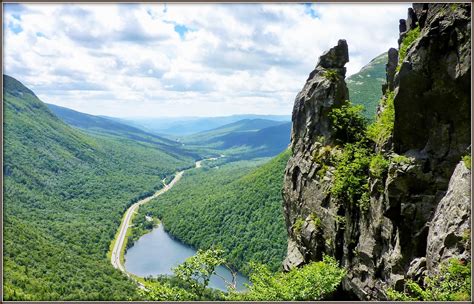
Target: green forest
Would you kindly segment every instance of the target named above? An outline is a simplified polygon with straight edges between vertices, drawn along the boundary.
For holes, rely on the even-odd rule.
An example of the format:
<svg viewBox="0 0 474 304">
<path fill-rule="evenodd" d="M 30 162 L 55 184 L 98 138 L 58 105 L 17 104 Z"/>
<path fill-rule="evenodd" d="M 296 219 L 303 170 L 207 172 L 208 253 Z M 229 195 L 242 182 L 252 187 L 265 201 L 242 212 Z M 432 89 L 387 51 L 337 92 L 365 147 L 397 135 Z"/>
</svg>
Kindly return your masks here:
<svg viewBox="0 0 474 304">
<path fill-rule="evenodd" d="M 54 92 L 46 105 L 46 90 L 26 75 L 23 80 L 34 88 L 34 92 L 14 78 L 3 74 L 3 299 L 9 301 L 311 301 L 325 300 L 460 301 L 471 300 L 471 205 L 467 206 L 471 166 L 471 142 L 467 140 L 467 95 L 456 88 L 466 88 L 470 72 L 470 5 L 414 5 L 408 12 L 408 18 L 399 22 L 398 49 L 373 48 L 371 56 L 378 55 L 358 71 L 365 49 L 343 40 L 322 55 L 293 104 L 293 81 L 281 85 L 288 66 L 298 65 L 291 78 L 305 69 L 293 58 L 273 58 L 255 73 L 249 66 L 255 63 L 250 36 L 240 42 L 247 53 L 235 52 L 210 34 L 200 47 L 213 43 L 230 53 L 229 58 L 214 58 L 213 49 L 205 50 L 206 58 L 190 65 L 186 58 L 175 65 L 166 53 L 152 60 L 123 62 L 95 49 L 107 67 L 117 66 L 123 75 L 141 72 L 140 78 L 123 85 L 123 101 L 116 97 L 117 113 L 124 113 L 131 100 L 147 110 L 115 117 L 87 114 L 61 106 Z M 202 34 L 201 30 L 166 21 L 175 42 L 191 42 Z M 139 37 L 134 33 L 121 33 L 110 41 L 126 40 L 143 52 L 146 39 L 161 46 L 154 32 Z M 93 113 L 107 113 L 90 104 L 107 99 L 83 97 L 85 102 L 65 101 L 68 106 Z M 195 71 L 205 61 L 211 76 L 195 81 L 180 65 Z M 11 14 L 7 29 L 10 35 L 23 34 L 19 15 Z M 313 25 L 321 21 L 315 9 L 305 5 L 301 12 Z M 277 40 L 275 25 L 258 34 L 260 41 Z M 230 78 L 208 87 L 214 67 Z M 118 84 L 90 85 L 96 97 Z M 140 18 L 158 22 L 158 13 L 146 7 Z M 279 20 L 289 12 L 264 9 L 266 16 Z M 249 61 L 236 69 L 233 64 L 240 56 Z M 426 133 L 408 126 L 413 121 L 427 129 Z M 268 55 L 281 47 L 268 43 Z M 49 40 L 41 31 L 36 33 L 36 40 Z M 71 86 L 58 81 L 57 92 Z M 439 57 L 441 64 L 434 67 L 429 63 Z M 206 96 L 201 109 L 192 108 Z M 278 106 L 278 112 L 267 111 L 270 105 Z M 446 106 L 447 99 L 461 109 Z M 223 285 L 214 284 L 217 276 L 223 280 Z M 88 80 L 101 76 L 90 73 Z M 258 82 L 261 76 L 271 83 Z M 81 32 L 74 39 L 83 40 Z"/>
<path fill-rule="evenodd" d="M 33 93 L 13 78 L 4 75 L 4 211 L 4 299 L 39 300 L 125 300 L 136 297 L 136 287 L 122 274 L 114 269 L 106 257 L 110 241 L 114 237 L 123 213 L 131 203 L 162 186 L 161 179 L 179 170 L 193 165 L 193 159 L 186 156 L 175 158 L 151 145 L 123 139 L 119 140 L 105 136 L 91 136 L 70 127 L 55 117 Z"/>
<path fill-rule="evenodd" d="M 159 197 L 147 205 L 141 207 L 135 223 L 141 221 L 142 225 L 146 225 L 145 214 L 160 218 L 164 225 L 165 229 L 178 239 L 196 248 L 207 249 L 218 245 L 223 247 L 226 252 L 224 256 L 231 266 L 244 273 L 249 273 L 249 262 L 253 261 L 267 264 L 272 271 L 278 270 L 286 252 L 286 232 L 283 215 L 281 192 L 284 168 L 291 152 L 288 150 L 257 168 L 255 167 L 263 161 L 245 161 L 235 162 L 221 166 L 213 166 L 212 161 L 205 167 L 185 172 L 185 177 L 173 190 Z"/>
</svg>

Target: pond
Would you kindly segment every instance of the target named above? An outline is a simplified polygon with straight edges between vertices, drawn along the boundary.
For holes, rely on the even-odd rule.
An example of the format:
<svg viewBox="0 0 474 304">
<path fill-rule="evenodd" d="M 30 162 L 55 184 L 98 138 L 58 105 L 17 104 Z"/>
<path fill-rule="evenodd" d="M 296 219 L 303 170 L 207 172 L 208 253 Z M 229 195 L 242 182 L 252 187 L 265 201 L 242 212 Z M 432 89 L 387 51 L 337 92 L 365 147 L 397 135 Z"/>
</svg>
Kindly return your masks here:
<svg viewBox="0 0 474 304">
<path fill-rule="evenodd" d="M 185 261 L 185 259 L 196 254 L 196 250 L 172 238 L 164 229 L 161 223 L 160 226 L 154 229 L 149 233 L 141 237 L 132 247 L 128 249 L 125 255 L 125 269 L 129 272 L 138 276 L 143 277 L 161 275 L 168 275 L 172 274 L 172 268 L 175 267 Z M 226 291 L 226 285 L 222 279 L 217 276 L 213 275 L 208 286 L 219 290 Z M 249 283 L 248 279 L 241 274 L 237 274 L 237 290 L 241 291 L 246 289 L 243 283 Z M 229 283 L 232 279 L 230 271 L 223 266 L 219 266 L 216 271 L 219 275 L 224 276 Z"/>
</svg>

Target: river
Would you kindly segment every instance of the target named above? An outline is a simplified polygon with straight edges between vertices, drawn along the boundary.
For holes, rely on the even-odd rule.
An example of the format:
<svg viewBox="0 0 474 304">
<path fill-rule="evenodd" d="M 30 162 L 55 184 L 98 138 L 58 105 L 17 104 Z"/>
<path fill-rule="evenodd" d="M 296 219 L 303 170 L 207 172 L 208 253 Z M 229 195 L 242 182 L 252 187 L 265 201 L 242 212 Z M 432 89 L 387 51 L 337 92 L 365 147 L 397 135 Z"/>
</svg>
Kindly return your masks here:
<svg viewBox="0 0 474 304">
<path fill-rule="evenodd" d="M 141 277 L 172 274 L 171 268 L 175 267 L 183 262 L 188 257 L 195 255 L 196 250 L 170 237 L 164 229 L 162 223 L 160 226 L 154 229 L 149 233 L 141 237 L 125 254 L 125 269 L 131 273 Z M 226 291 L 226 286 L 222 279 L 214 275 L 210 279 L 209 287 L 221 290 Z M 228 269 L 219 265 L 216 271 L 228 281 L 231 281 L 232 277 Z M 243 283 L 248 283 L 248 279 L 240 274 L 237 274 L 237 290 L 241 291 L 246 289 Z"/>
</svg>

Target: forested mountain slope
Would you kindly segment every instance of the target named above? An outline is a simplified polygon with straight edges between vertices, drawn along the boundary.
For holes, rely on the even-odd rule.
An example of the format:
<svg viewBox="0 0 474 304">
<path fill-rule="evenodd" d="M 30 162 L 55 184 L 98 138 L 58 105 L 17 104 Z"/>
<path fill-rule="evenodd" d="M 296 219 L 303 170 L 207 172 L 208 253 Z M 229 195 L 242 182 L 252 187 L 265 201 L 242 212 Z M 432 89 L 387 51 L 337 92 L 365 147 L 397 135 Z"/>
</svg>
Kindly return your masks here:
<svg viewBox="0 0 474 304">
<path fill-rule="evenodd" d="M 363 115 L 371 120 L 375 119 L 377 107 L 382 96 L 382 86 L 385 82 L 386 73 L 385 68 L 388 58 L 387 52 L 386 52 L 373 59 L 357 73 L 347 77 L 346 82 L 349 93 L 349 97 L 352 103 L 356 105 L 360 105 L 364 106 Z"/>
<path fill-rule="evenodd" d="M 136 286 L 123 275 L 112 267 L 106 257 L 110 242 L 114 236 L 124 211 L 133 200 L 145 193 L 161 187 L 161 179 L 181 168 L 193 166 L 192 158 L 176 159 L 151 145 L 123 139 L 118 141 L 106 136 L 90 136 L 63 123 L 28 89 L 15 79 L 4 75 L 4 161 L 3 165 L 4 181 L 4 221 L 3 225 L 4 237 L 3 245 L 4 253 L 4 299 L 13 300 L 125 300 L 136 297 Z"/>
<path fill-rule="evenodd" d="M 264 119 L 245 119 L 207 131 L 198 133 L 184 137 L 180 139 L 188 146 L 207 147 L 216 153 L 225 154 L 229 160 L 248 159 L 262 157 L 274 156 L 280 153 L 287 148 L 290 140 L 291 123 Z"/>
<path fill-rule="evenodd" d="M 142 208 L 136 220 L 144 222 L 145 214 L 151 215 L 161 218 L 167 231 L 180 240 L 197 248 L 208 248 L 213 245 L 223 247 L 226 251 L 226 257 L 233 266 L 245 273 L 248 269 L 248 263 L 253 260 L 267 265 L 274 271 L 279 269 L 286 250 L 286 236 L 282 210 L 282 199 L 281 194 L 283 171 L 290 152 L 287 150 L 259 167 L 249 166 L 247 162 L 237 162 L 218 167 L 196 169 L 190 172 L 186 172 L 183 180 L 170 191 Z"/>
<path fill-rule="evenodd" d="M 63 107 L 51 104 L 47 104 L 48 108 L 59 118 L 70 125 L 84 130 L 90 133 L 102 135 L 104 134 L 114 136 L 120 138 L 127 138 L 142 142 L 153 144 L 159 148 L 164 152 L 168 153 L 175 157 L 179 158 L 185 156 L 198 158 L 197 154 L 183 150 L 180 143 L 151 133 L 146 132 L 140 129 L 112 119 L 102 117 L 79 112 Z"/>
</svg>

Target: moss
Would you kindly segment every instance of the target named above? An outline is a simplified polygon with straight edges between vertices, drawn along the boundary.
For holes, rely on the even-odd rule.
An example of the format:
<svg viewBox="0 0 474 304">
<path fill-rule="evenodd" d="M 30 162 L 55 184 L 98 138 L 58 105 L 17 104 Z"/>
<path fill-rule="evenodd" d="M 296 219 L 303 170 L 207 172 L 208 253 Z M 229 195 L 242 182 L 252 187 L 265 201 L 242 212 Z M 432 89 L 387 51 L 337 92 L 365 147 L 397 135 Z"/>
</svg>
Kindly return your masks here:
<svg viewBox="0 0 474 304">
<path fill-rule="evenodd" d="M 471 231 L 470 229 L 466 229 L 463 231 L 462 238 L 463 243 L 465 243 L 467 248 L 471 247 L 470 246 L 471 238 Z"/>
<path fill-rule="evenodd" d="M 472 165 L 471 159 L 471 155 L 469 154 L 464 156 L 463 155 L 462 159 L 467 169 L 471 170 L 471 163 Z"/>
<path fill-rule="evenodd" d="M 412 43 L 419 38 L 421 32 L 419 26 L 417 26 L 417 27 L 407 32 L 400 46 L 399 51 L 399 59 L 398 64 L 396 70 L 399 71 L 402 63 L 404 60 L 407 54 L 407 52 Z"/>
<path fill-rule="evenodd" d="M 394 126 L 395 117 L 394 100 L 394 91 L 389 91 L 386 95 L 381 101 L 381 103 L 383 110 L 377 118 L 375 122 L 368 126 L 367 133 L 368 138 L 375 142 L 378 147 L 383 146 L 388 140 L 392 134 Z"/>
<path fill-rule="evenodd" d="M 293 225 L 292 229 L 294 234 L 297 235 L 301 234 L 302 228 L 304 224 L 305 221 L 303 219 L 299 218 L 300 219 L 297 219 Z"/>
<path fill-rule="evenodd" d="M 315 226 L 317 230 L 318 229 L 321 227 L 322 223 L 321 219 L 317 216 L 317 214 L 313 212 L 313 213 L 310 214 L 310 219 Z"/>
<path fill-rule="evenodd" d="M 324 71 L 323 76 L 324 77 L 328 80 L 332 81 L 333 82 L 337 81 L 339 79 L 339 75 L 337 71 L 333 69 L 326 69 L 328 70 Z"/>
</svg>

